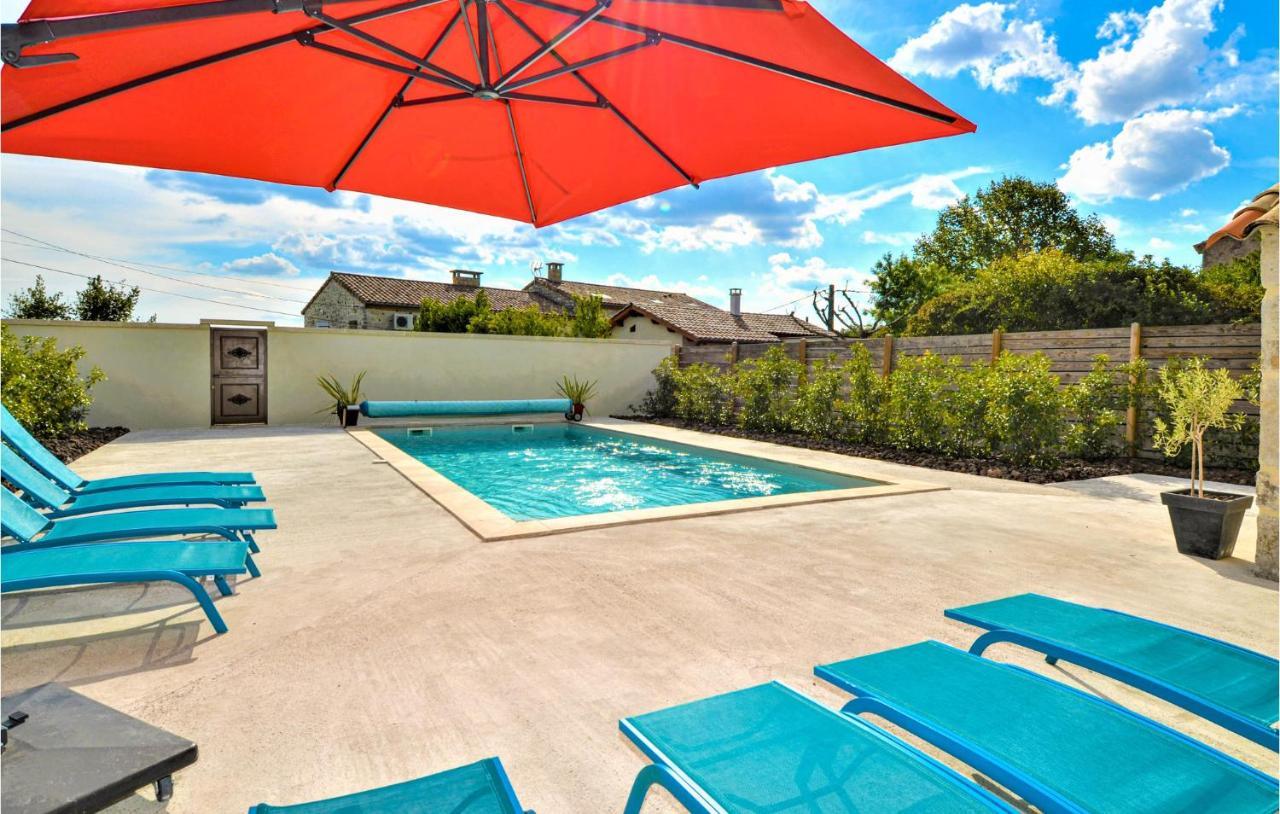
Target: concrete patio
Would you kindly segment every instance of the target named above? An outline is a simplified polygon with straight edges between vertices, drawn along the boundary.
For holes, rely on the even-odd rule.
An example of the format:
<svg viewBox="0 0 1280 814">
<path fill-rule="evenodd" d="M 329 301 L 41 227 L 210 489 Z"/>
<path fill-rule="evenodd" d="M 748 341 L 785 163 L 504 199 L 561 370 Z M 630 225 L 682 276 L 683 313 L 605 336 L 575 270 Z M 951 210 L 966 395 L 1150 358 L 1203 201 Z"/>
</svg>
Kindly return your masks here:
<svg viewBox="0 0 1280 814">
<path fill-rule="evenodd" d="M 362 445 L 338 430 L 255 428 L 133 433 L 81 459 L 76 469 L 89 476 L 171 468 L 253 469 L 277 512 L 281 530 L 261 536 L 263 578 L 238 582 L 237 595 L 217 602 L 232 630 L 218 637 L 182 591 L 153 585 L 15 595 L 3 598 L 3 691 L 55 680 L 199 743 L 200 761 L 178 775 L 173 799 L 164 805 L 139 794 L 118 811 L 235 812 L 257 802 L 297 802 L 395 782 L 490 755 L 501 755 L 524 805 L 547 814 L 619 811 L 642 760 L 617 731 L 618 718 L 777 678 L 834 707 L 844 699 L 810 676 L 812 665 L 930 638 L 967 645 L 975 632 L 943 618 L 943 608 L 1032 590 L 1149 615 L 1273 654 L 1277 651 L 1276 586 L 1250 575 L 1255 520 L 1247 517 L 1235 558 L 1215 563 L 1177 555 L 1155 478 L 1127 477 L 1043 487 L 865 461 L 867 477 L 929 481 L 951 490 L 656 522 L 485 544 Z M 1167 705 L 1072 667 L 1057 669 L 1009 647 L 991 653 L 1122 702 L 1271 772 L 1275 755 Z"/>
</svg>

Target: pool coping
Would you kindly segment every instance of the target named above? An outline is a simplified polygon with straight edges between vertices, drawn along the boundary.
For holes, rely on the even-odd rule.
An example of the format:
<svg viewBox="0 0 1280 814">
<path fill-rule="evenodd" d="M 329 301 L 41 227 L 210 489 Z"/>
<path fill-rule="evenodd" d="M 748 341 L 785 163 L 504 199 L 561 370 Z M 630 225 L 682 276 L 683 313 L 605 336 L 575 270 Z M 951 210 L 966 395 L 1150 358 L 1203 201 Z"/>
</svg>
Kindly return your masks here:
<svg viewBox="0 0 1280 814">
<path fill-rule="evenodd" d="M 857 472 L 858 460 L 842 455 L 637 422 L 609 418 L 584 420 L 583 425 L 655 440 L 667 441 L 867 480 L 880 481 L 881 485 L 718 501 L 526 521 L 513 520 L 489 504 L 367 428 L 348 428 L 347 432 L 485 542 L 527 538 L 580 530 L 604 528 L 689 517 L 708 516 L 792 506 L 946 490 L 950 487 L 913 480 L 886 481 Z M 379 424 L 377 428 L 461 425 L 461 421 L 424 423 Z"/>
</svg>

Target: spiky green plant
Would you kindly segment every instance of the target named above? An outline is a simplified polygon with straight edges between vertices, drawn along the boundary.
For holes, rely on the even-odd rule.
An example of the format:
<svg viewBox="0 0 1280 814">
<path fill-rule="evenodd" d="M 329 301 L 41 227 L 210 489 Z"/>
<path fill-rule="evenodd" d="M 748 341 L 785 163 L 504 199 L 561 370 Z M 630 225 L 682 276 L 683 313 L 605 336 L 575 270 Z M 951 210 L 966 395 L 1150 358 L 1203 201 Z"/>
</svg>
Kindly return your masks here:
<svg viewBox="0 0 1280 814">
<path fill-rule="evenodd" d="M 593 380 L 579 380 L 576 376 L 572 377 L 565 375 L 557 385 L 557 391 L 575 405 L 581 404 L 585 406 L 587 402 L 595 396 L 597 383 Z"/>
<path fill-rule="evenodd" d="M 321 408 L 317 413 L 333 412 L 339 414 L 348 406 L 360 403 L 362 394 L 361 386 L 367 371 L 362 371 L 354 377 L 350 386 L 346 387 L 333 375 L 317 377 L 317 384 L 334 403 Z"/>
</svg>

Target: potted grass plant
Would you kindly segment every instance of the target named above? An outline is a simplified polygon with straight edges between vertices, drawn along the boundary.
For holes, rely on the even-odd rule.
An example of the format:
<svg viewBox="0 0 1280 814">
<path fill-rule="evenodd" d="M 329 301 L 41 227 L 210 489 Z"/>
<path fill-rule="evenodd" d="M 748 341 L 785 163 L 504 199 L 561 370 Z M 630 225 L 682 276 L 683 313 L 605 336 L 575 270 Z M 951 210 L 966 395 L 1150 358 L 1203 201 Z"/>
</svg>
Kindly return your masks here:
<svg viewBox="0 0 1280 814">
<path fill-rule="evenodd" d="M 573 421 L 581 421 L 584 414 L 587 410 L 586 403 L 595 395 L 597 382 L 590 380 L 584 381 L 565 375 L 557 385 L 558 392 L 572 403 L 571 411 L 565 414 L 566 419 Z"/>
<path fill-rule="evenodd" d="M 1182 553 L 1216 560 L 1231 556 L 1244 514 L 1253 502 L 1252 496 L 1205 491 L 1206 432 L 1211 429 L 1238 429 L 1244 421 L 1243 414 L 1231 412 L 1232 403 L 1244 397 L 1243 386 L 1224 369 L 1208 369 L 1203 358 L 1192 357 L 1171 362 L 1161 369 L 1157 391 L 1167 416 L 1155 418 L 1155 445 L 1169 456 L 1175 456 L 1189 445 L 1191 449 L 1191 482 L 1189 487 L 1161 493 L 1162 502 L 1168 509 L 1178 550 Z"/>
<path fill-rule="evenodd" d="M 333 375 L 317 377 L 317 383 L 333 403 L 318 410 L 319 413 L 331 412 L 337 415 L 341 427 L 357 426 L 360 411 L 359 406 L 362 396 L 361 387 L 366 371 L 361 371 L 353 379 L 349 387 L 344 385 Z"/>
</svg>

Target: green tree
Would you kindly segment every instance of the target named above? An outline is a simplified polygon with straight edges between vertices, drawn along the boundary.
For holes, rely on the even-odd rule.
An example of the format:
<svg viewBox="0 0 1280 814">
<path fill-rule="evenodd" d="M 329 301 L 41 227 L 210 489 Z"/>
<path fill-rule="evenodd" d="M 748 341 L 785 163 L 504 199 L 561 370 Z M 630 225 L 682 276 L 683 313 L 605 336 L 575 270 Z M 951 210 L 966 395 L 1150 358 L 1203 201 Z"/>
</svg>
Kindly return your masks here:
<svg viewBox="0 0 1280 814">
<path fill-rule="evenodd" d="M 95 365 L 85 377 L 80 375 L 78 365 L 85 355 L 85 350 L 77 345 L 58 351 L 56 340 L 50 337 L 18 336 L 7 326 L 0 326 L 0 399 L 15 418 L 38 438 L 57 438 L 85 428 L 84 414 L 91 403 L 90 388 L 107 378 Z"/>
<path fill-rule="evenodd" d="M 72 306 L 63 300 L 60 293 L 49 294 L 42 277 L 38 275 L 30 288 L 16 293 L 11 298 L 6 313 L 8 317 L 16 319 L 66 320 L 72 317 Z"/>
<path fill-rule="evenodd" d="M 940 211 L 934 230 L 918 239 L 911 254 L 895 258 L 887 254 L 873 269 L 877 278 L 872 284 L 877 317 L 889 324 L 900 323 L 926 301 L 975 276 L 982 269 L 1003 257 L 1054 250 L 1079 261 L 1102 260 L 1116 254 L 1114 238 L 1098 216 L 1081 217 L 1065 194 L 1053 182 L 1039 183 L 1021 176 L 1004 177 Z"/>
<path fill-rule="evenodd" d="M 1155 444 L 1171 457 L 1177 455 L 1188 444 L 1192 447 L 1191 478 L 1193 491 L 1201 498 L 1204 494 L 1206 446 L 1205 435 L 1209 429 L 1239 429 L 1245 420 L 1243 414 L 1231 410 L 1234 402 L 1245 397 L 1244 387 L 1223 368 L 1208 369 L 1202 357 L 1191 357 L 1171 361 L 1160 370 L 1157 392 L 1166 410 L 1166 415 L 1155 418 Z"/>
<path fill-rule="evenodd" d="M 415 330 L 425 332 L 454 333 L 467 333 L 473 320 L 487 318 L 492 312 L 488 297 L 485 291 L 479 289 L 473 298 L 459 297 L 447 303 L 442 303 L 432 299 L 424 299 L 421 304 L 419 313 L 415 319 Z"/>
<path fill-rule="evenodd" d="M 77 319 L 85 321 L 105 321 L 126 322 L 132 320 L 141 292 L 138 287 L 118 286 L 107 282 L 99 275 L 92 278 L 84 289 L 77 293 L 76 310 Z"/>
<path fill-rule="evenodd" d="M 574 294 L 573 298 L 574 306 L 570 329 L 570 335 L 578 337 L 591 338 L 606 338 L 612 336 L 612 326 L 604 311 L 602 298 L 598 296 L 581 296 Z"/>
<path fill-rule="evenodd" d="M 1056 250 L 1000 258 L 971 279 L 929 299 L 910 318 L 903 333 L 910 335 L 939 335 L 981 333 L 1000 328 L 1009 331 L 1051 330 L 1122 327 L 1135 321 L 1153 325 L 1176 325 L 1255 321 L 1259 320 L 1262 287 L 1238 282 L 1207 282 L 1195 271 L 1163 261 L 1121 253 L 1104 260 L 1082 261 Z"/>
</svg>

